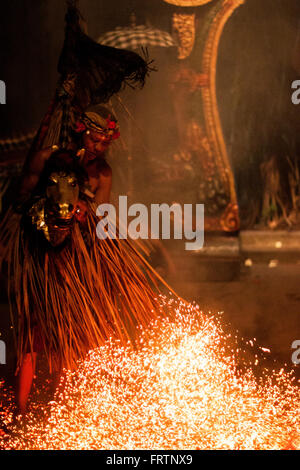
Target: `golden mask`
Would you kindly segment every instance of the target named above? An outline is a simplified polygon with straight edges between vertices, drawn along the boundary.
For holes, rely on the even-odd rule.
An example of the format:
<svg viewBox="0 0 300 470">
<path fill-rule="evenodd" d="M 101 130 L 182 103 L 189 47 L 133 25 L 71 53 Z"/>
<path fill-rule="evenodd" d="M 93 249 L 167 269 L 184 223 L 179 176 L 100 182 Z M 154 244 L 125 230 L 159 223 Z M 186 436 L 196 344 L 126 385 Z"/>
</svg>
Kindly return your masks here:
<svg viewBox="0 0 300 470">
<path fill-rule="evenodd" d="M 33 225 L 44 233 L 45 238 L 49 241 L 51 245 L 56 246 L 62 243 L 67 238 L 70 233 L 79 198 L 79 186 L 76 176 L 72 173 L 68 174 L 64 172 L 52 172 L 49 177 L 47 184 L 45 198 L 41 199 L 34 204 L 29 212 Z"/>
</svg>

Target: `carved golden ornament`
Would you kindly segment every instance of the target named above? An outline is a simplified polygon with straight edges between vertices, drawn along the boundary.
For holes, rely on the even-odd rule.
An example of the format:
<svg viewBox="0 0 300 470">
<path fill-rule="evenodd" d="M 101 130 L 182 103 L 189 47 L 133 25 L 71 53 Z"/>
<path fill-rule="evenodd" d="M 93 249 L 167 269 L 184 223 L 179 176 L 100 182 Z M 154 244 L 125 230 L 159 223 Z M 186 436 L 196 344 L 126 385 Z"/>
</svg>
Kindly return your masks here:
<svg viewBox="0 0 300 470">
<path fill-rule="evenodd" d="M 181 14 L 173 13 L 173 34 L 177 37 L 178 43 L 178 59 L 186 59 L 191 53 L 193 49 L 195 41 L 195 14 Z"/>
<path fill-rule="evenodd" d="M 233 232 L 239 230 L 240 226 L 239 215 L 238 205 L 233 203 L 230 203 L 226 208 L 221 218 L 220 223 L 222 230 L 226 232 Z"/>
<path fill-rule="evenodd" d="M 167 3 L 172 4 L 178 6 L 187 7 L 200 6 L 208 3 L 214 0 L 163 0 Z"/>
<path fill-rule="evenodd" d="M 181 68 L 177 71 L 175 73 L 171 80 L 170 85 L 171 89 L 175 88 L 176 84 L 180 83 L 188 88 L 188 93 L 193 93 L 198 90 L 200 90 L 204 87 L 209 87 L 209 78 L 208 74 L 199 73 L 194 70 L 190 68 L 184 67 L 186 68 Z"/>
<path fill-rule="evenodd" d="M 193 151 L 197 151 L 202 150 L 203 146 L 204 140 L 206 137 L 203 128 L 194 120 L 190 120 L 187 125 L 187 147 Z"/>
<path fill-rule="evenodd" d="M 32 206 L 28 213 L 31 218 L 32 225 L 34 225 L 38 231 L 42 231 L 44 234 L 45 238 L 49 241 L 50 241 L 49 230 L 48 224 L 46 223 L 45 208 L 45 199 L 40 199 Z"/>
<path fill-rule="evenodd" d="M 219 222 L 219 226 L 222 230 L 230 232 L 238 230 L 240 222 L 239 219 L 238 208 L 233 176 L 225 143 L 217 104 L 216 81 L 216 73 L 219 44 L 223 30 L 228 20 L 236 8 L 243 4 L 245 0 L 223 0 L 222 7 L 216 15 L 209 31 L 202 59 L 202 73 L 209 76 L 208 87 L 201 88 L 201 90 L 207 135 L 214 155 L 214 161 L 219 170 L 220 179 L 226 191 L 230 196 L 230 203 L 225 210 Z"/>
<path fill-rule="evenodd" d="M 186 132 L 187 142 L 187 147 L 192 151 L 197 152 L 201 152 L 205 151 L 205 153 L 209 153 L 209 144 L 203 127 L 198 124 L 195 120 L 190 120 L 187 124 Z"/>
</svg>

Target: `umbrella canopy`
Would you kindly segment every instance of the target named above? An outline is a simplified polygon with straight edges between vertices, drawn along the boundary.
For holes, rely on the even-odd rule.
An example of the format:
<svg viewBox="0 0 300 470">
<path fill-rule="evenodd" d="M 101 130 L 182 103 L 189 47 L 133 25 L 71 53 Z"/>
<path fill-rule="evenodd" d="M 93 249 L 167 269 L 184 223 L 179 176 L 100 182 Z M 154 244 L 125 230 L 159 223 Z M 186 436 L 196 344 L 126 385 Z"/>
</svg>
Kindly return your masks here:
<svg viewBox="0 0 300 470">
<path fill-rule="evenodd" d="M 199 6 L 209 3 L 209 2 L 213 0 L 163 0 L 167 3 L 169 3 L 178 6 L 184 7 Z"/>
<path fill-rule="evenodd" d="M 142 25 L 137 26 L 123 27 L 118 27 L 111 31 L 106 33 L 99 37 L 98 42 L 103 45 L 124 49 L 136 49 L 140 47 L 154 46 L 165 47 L 174 47 L 176 44 L 172 36 L 167 32 Z"/>
</svg>

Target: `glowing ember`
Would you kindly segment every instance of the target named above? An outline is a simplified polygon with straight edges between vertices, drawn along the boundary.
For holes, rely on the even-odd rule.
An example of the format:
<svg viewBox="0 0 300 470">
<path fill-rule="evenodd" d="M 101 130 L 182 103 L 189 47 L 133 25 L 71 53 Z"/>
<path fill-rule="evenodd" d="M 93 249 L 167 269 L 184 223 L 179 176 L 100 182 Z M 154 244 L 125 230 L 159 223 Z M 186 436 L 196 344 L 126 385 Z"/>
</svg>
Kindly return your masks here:
<svg viewBox="0 0 300 470">
<path fill-rule="evenodd" d="M 239 373 L 236 363 L 237 346 L 232 346 L 233 340 L 221 330 L 218 320 L 202 315 L 197 306 L 168 300 L 168 307 L 176 311 L 176 319 L 154 323 L 148 332 L 141 332 L 139 347 L 136 351 L 129 347 L 125 349 L 112 343 L 91 352 L 74 373 L 67 372 L 62 389 L 52 404 L 49 417 L 38 424 L 32 413 L 25 428 L 20 426 L 5 441 L 5 448 L 22 449 L 287 449 L 300 448 L 299 435 L 299 389 L 290 375 L 282 371 L 278 373 L 266 370 L 261 380 L 256 380 L 250 367 Z"/>
</svg>

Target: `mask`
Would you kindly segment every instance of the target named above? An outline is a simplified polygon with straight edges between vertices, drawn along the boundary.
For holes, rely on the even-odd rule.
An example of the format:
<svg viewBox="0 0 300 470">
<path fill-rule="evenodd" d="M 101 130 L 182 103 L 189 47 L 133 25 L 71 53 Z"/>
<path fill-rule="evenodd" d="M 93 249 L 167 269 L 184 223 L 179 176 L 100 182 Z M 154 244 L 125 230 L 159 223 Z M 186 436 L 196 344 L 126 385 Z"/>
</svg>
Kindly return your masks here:
<svg viewBox="0 0 300 470">
<path fill-rule="evenodd" d="M 52 172 L 48 179 L 45 194 L 45 198 L 39 199 L 32 207 L 29 212 L 32 222 L 32 224 L 36 226 L 37 230 L 42 230 L 45 237 L 52 246 L 57 246 L 64 242 L 69 235 L 73 224 L 79 198 L 79 186 L 75 174 L 63 172 Z"/>
</svg>

